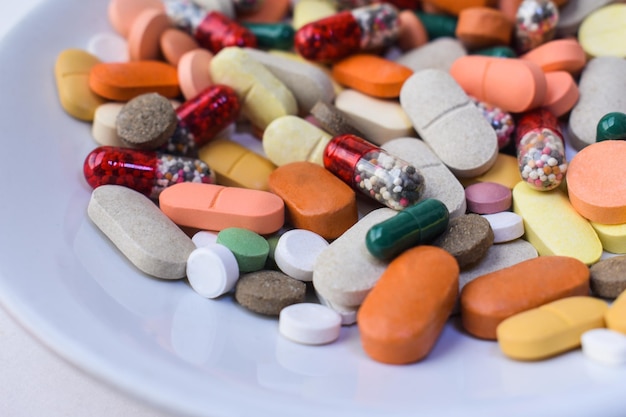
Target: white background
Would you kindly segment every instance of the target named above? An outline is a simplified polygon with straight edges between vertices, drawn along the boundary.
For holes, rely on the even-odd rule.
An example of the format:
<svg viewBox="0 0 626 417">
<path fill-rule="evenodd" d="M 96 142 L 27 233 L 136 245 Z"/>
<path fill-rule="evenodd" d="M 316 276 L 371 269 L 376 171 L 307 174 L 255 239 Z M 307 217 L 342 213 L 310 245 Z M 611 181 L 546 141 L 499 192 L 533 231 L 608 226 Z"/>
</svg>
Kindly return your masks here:
<svg viewBox="0 0 626 417">
<path fill-rule="evenodd" d="M 11 417 L 122 417 L 166 417 L 166 415 L 134 400 L 85 374 L 61 359 L 49 350 L 30 334 L 26 333 L 6 311 L 0 307 L 0 416 Z M 18 25 L 21 18 L 43 0 L 26 0 L 12 1 L 2 0 L 0 4 L 0 41 L 13 25 Z M 50 62 L 50 72 L 55 64 Z"/>
</svg>

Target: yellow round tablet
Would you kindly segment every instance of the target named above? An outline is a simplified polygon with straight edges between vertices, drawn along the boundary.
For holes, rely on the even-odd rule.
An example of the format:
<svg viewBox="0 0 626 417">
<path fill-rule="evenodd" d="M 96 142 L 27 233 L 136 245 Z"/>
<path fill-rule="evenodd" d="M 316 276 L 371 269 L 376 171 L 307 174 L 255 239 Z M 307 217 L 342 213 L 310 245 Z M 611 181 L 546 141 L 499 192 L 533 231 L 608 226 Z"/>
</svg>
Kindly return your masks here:
<svg viewBox="0 0 626 417">
<path fill-rule="evenodd" d="M 578 38 L 581 45 L 585 52 L 592 57 L 603 56 L 609 56 L 626 57 L 626 4 L 621 3 L 607 6 L 598 9 L 586 17 L 583 21 L 579 29 Z"/>
</svg>

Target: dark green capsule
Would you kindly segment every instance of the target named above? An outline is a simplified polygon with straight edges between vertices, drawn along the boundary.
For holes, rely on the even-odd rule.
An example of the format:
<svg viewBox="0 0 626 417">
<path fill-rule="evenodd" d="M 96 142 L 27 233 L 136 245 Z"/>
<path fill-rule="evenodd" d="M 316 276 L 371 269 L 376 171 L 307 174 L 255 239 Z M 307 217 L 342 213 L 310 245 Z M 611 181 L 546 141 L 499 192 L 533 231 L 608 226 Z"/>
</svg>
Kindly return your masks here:
<svg viewBox="0 0 626 417">
<path fill-rule="evenodd" d="M 368 231 L 366 237 L 366 247 L 373 256 L 382 260 L 389 260 L 395 257 L 405 250 L 417 245 L 429 243 L 446 230 L 449 222 L 449 212 L 447 208 L 441 201 L 434 199 L 426 199 L 401 211 L 396 215 L 382 222 L 371 227 Z"/>
<path fill-rule="evenodd" d="M 426 13 L 418 11 L 416 14 L 424 26 L 428 34 L 430 40 L 442 37 L 456 37 L 457 18 L 447 15 Z"/>
<path fill-rule="evenodd" d="M 258 47 L 262 48 L 271 49 L 290 50 L 293 46 L 295 31 L 291 25 L 284 23 L 254 23 L 244 22 L 243 25 L 251 31 L 256 36 Z"/>
<path fill-rule="evenodd" d="M 596 142 L 607 140 L 626 140 L 626 114 L 619 112 L 611 112 L 602 117 L 597 125 L 596 134 Z"/>
<path fill-rule="evenodd" d="M 482 49 L 473 52 L 473 54 L 478 55 L 482 55 L 495 57 L 510 58 L 516 58 L 517 56 L 516 52 L 511 48 L 507 46 L 495 46 L 491 47 Z"/>
</svg>

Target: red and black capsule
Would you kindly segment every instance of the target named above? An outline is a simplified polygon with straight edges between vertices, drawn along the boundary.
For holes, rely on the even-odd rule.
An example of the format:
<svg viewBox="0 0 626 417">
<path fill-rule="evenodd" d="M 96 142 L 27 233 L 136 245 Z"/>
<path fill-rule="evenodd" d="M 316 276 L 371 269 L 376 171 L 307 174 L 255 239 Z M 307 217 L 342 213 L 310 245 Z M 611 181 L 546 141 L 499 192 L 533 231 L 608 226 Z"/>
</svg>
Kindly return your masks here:
<svg viewBox="0 0 626 417">
<path fill-rule="evenodd" d="M 156 151 L 133 149 L 109 146 L 101 146 L 89 153 L 84 161 L 83 172 L 87 183 L 93 188 L 106 184 L 121 185 L 135 190 L 153 199 L 157 199 L 160 193 L 166 188 L 174 184 L 182 182 L 194 182 L 214 184 L 216 179 L 215 174 L 206 163 L 198 159 L 171 155 Z"/>
<path fill-rule="evenodd" d="M 387 3 L 380 3 L 349 10 L 345 10 L 328 17 L 306 24 L 296 31 L 294 38 L 294 46 L 297 52 L 306 59 L 318 62 L 332 62 L 356 53 L 370 51 L 390 46 L 397 40 L 399 31 L 399 13 L 396 7 Z"/>
<path fill-rule="evenodd" d="M 255 35 L 249 30 L 224 14 L 217 11 L 210 11 L 203 8 L 199 5 L 190 0 L 163 0 L 166 13 L 175 26 L 191 34 L 195 38 L 199 45 L 207 49 L 215 54 L 225 47 L 231 46 L 248 47 L 256 48 L 257 42 Z"/>
<path fill-rule="evenodd" d="M 401 210 L 416 203 L 421 196 L 424 188 L 424 178 L 419 170 L 407 162 L 390 154 L 384 150 L 357 136 L 350 134 L 333 137 L 324 150 L 323 159 L 325 168 L 331 172 L 355 190 L 360 192 L 395 210 Z"/>
<path fill-rule="evenodd" d="M 160 150 L 164 152 L 179 155 L 195 155 L 197 149 L 208 142 L 229 125 L 236 121 L 241 109 L 240 101 L 234 89 L 226 85 L 216 84 L 207 87 L 196 96 L 181 104 L 176 110 L 178 121 L 176 129 L 173 135 Z"/>
</svg>

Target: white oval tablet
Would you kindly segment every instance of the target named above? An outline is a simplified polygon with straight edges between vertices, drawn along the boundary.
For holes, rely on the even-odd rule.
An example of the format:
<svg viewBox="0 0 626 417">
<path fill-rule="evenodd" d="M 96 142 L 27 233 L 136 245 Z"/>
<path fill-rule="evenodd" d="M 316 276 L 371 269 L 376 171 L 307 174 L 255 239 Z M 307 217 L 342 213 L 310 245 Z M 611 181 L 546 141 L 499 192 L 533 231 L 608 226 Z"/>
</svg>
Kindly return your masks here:
<svg viewBox="0 0 626 417">
<path fill-rule="evenodd" d="M 87 45 L 87 51 L 98 58 L 103 62 L 129 62 L 129 55 L 127 41 L 120 35 L 112 33 L 99 33 L 90 38 Z"/>
<path fill-rule="evenodd" d="M 494 234 L 494 243 L 508 242 L 521 237 L 524 233 L 524 229 L 523 220 L 521 216 L 513 212 L 504 211 L 492 214 L 487 214 L 482 216 L 489 222 Z"/>
<path fill-rule="evenodd" d="M 341 318 L 339 314 L 331 309 L 322 305 L 313 303 L 301 303 L 288 306 L 282 309 L 279 315 L 279 332 L 285 337 L 297 343 L 317 345 L 329 343 L 336 340 L 339 336 L 341 325 Z"/>
<path fill-rule="evenodd" d="M 282 272 L 291 277 L 303 281 L 312 281 L 314 264 L 319 254 L 330 245 L 322 236 L 311 231 L 303 229 L 294 229 L 286 232 L 280 237 L 277 243 L 274 254 L 274 258 L 277 265 Z"/>
<path fill-rule="evenodd" d="M 596 361 L 611 365 L 621 365 L 626 364 L 626 335 L 609 329 L 601 328 L 586 331 L 581 337 L 582 351 L 587 357 Z"/>
<path fill-rule="evenodd" d="M 192 242 L 196 245 L 197 248 L 209 246 L 215 244 L 217 239 L 217 233 L 210 231 L 205 231 L 201 230 L 194 234 L 192 238 Z"/>
<path fill-rule="evenodd" d="M 208 246 L 197 248 L 191 253 L 188 259 L 186 269 L 188 281 L 194 290 L 199 294 L 208 298 L 215 298 L 232 290 L 237 282 L 239 275 L 239 269 L 235 256 L 228 248 L 218 243 Z"/>
</svg>

